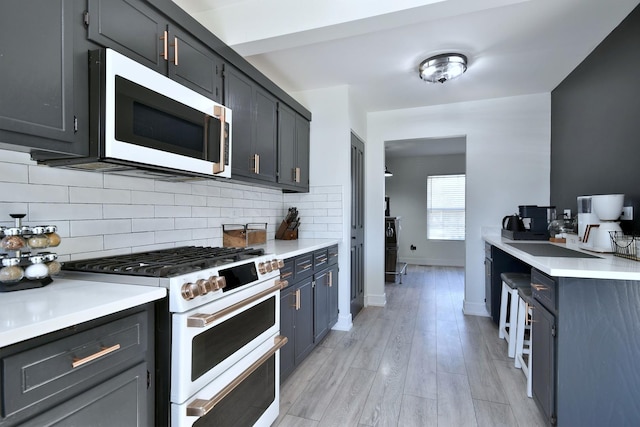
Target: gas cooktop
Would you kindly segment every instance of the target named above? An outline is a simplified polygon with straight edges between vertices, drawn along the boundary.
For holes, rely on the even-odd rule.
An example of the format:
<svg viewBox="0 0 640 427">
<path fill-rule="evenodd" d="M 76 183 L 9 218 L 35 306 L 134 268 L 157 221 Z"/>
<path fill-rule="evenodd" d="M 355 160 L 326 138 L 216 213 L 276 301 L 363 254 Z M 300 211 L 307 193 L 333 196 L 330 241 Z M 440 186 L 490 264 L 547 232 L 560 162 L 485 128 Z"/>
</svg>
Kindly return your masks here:
<svg viewBox="0 0 640 427">
<path fill-rule="evenodd" d="M 63 266 L 64 270 L 88 272 L 93 272 L 152 277 L 173 277 L 260 256 L 264 254 L 264 249 L 185 246 L 160 250 L 97 258 L 65 262 Z"/>
</svg>

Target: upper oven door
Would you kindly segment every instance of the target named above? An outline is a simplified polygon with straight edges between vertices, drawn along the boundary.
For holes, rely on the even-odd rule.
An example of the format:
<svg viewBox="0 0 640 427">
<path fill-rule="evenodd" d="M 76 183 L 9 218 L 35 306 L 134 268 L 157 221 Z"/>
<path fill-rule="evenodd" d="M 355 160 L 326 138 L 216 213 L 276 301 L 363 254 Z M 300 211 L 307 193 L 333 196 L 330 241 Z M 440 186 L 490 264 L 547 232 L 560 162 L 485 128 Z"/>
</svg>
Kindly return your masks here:
<svg viewBox="0 0 640 427">
<path fill-rule="evenodd" d="M 110 49 L 105 49 L 104 88 L 104 157 L 211 176 L 230 177 L 231 163 L 231 110 Z"/>
<path fill-rule="evenodd" d="M 273 279 L 243 289 L 185 313 L 172 314 L 171 375 L 171 402 L 183 403 L 186 399 L 233 365 L 266 340 L 280 332 L 280 281 Z"/>
</svg>

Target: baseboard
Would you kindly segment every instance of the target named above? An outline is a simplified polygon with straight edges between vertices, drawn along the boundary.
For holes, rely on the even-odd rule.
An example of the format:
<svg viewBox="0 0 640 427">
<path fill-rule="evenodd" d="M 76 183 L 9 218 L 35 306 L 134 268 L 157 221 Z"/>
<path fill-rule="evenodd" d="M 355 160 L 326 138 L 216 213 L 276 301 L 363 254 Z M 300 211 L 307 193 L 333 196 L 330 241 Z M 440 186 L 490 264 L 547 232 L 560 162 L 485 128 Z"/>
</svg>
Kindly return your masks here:
<svg viewBox="0 0 640 427">
<path fill-rule="evenodd" d="M 344 315 L 339 315 L 339 317 L 336 323 L 332 328 L 333 330 L 348 331 L 352 328 L 353 324 L 352 321 L 352 317 L 350 313 L 349 314 L 342 316 Z"/>
<path fill-rule="evenodd" d="M 366 295 L 365 298 L 365 306 L 385 306 L 386 304 L 386 294 L 382 293 L 384 294 L 378 295 Z"/>
<path fill-rule="evenodd" d="M 490 313 L 487 311 L 485 303 L 473 303 L 465 301 L 463 303 L 463 313 L 466 315 L 472 315 L 486 317 L 490 317 Z"/>
<path fill-rule="evenodd" d="M 401 262 L 405 262 L 409 264 L 428 266 L 436 266 L 459 267 L 464 267 L 464 260 L 440 259 L 432 259 L 418 258 L 406 257 L 402 257 L 398 259 Z"/>
</svg>

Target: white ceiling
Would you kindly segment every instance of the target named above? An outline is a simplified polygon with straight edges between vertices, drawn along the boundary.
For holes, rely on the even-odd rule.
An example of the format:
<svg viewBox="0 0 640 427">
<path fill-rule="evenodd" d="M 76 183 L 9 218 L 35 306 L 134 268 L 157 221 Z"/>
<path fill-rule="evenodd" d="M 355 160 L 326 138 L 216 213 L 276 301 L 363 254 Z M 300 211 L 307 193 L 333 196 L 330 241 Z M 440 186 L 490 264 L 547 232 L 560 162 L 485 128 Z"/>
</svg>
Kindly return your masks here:
<svg viewBox="0 0 640 427">
<path fill-rule="evenodd" d="M 388 0 L 173 0 L 282 88 L 291 93 L 307 90 L 346 85 L 354 102 L 366 111 L 380 111 L 537 93 L 551 92 L 638 4 L 640 0 Z M 469 59 L 468 71 L 462 77 L 442 84 L 424 83 L 418 76 L 417 66 L 426 57 L 450 51 L 465 54 Z"/>
</svg>

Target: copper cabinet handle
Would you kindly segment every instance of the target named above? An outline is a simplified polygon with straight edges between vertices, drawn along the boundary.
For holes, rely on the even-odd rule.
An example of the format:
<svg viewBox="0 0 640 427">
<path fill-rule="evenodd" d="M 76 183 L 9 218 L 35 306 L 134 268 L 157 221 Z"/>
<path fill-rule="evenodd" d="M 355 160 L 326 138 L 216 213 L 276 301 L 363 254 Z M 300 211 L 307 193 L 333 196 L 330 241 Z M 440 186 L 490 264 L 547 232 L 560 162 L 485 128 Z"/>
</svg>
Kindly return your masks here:
<svg viewBox="0 0 640 427">
<path fill-rule="evenodd" d="M 329 278 L 328 285 L 330 287 L 332 287 L 332 271 L 329 271 L 328 274 Z"/>
<path fill-rule="evenodd" d="M 300 179 L 301 173 L 301 169 L 298 167 L 296 167 L 292 169 L 293 181 L 296 183 L 300 183 L 301 177 Z"/>
<path fill-rule="evenodd" d="M 281 274 L 281 279 L 285 279 L 293 275 L 293 272 L 289 272 Z"/>
<path fill-rule="evenodd" d="M 269 358 L 288 342 L 288 338 L 280 335 L 274 338 L 274 346 L 269 350 L 255 362 L 251 365 L 218 393 L 209 400 L 200 399 L 196 399 L 189 404 L 186 409 L 186 415 L 201 417 L 205 415 L 209 412 L 257 369 L 266 362 L 267 362 Z"/>
<path fill-rule="evenodd" d="M 241 309 L 259 299 L 267 295 L 282 289 L 281 283 L 276 282 L 275 285 L 259 293 L 212 314 L 198 313 L 192 315 L 187 318 L 187 327 L 204 327 L 218 319 L 228 314 Z"/>
<path fill-rule="evenodd" d="M 160 40 L 163 40 L 163 52 L 159 54 L 164 60 L 168 60 L 168 32 L 166 29 L 163 33 L 163 36 L 160 37 Z"/>
<path fill-rule="evenodd" d="M 301 291 L 302 290 L 298 289 L 296 291 L 296 304 L 295 306 L 296 310 L 300 310 L 301 306 Z"/>
<path fill-rule="evenodd" d="M 171 45 L 174 49 L 174 61 L 173 61 L 175 66 L 178 66 L 178 38 L 176 37 L 174 37 L 174 43 Z"/>
<path fill-rule="evenodd" d="M 75 368 L 104 356 L 120 349 L 120 344 L 116 344 L 110 347 L 103 348 L 99 351 L 91 355 L 84 358 L 78 359 L 74 359 L 72 363 L 72 368 Z"/>
<path fill-rule="evenodd" d="M 306 270 L 312 267 L 313 264 L 307 264 L 300 266 L 305 270 Z"/>
<path fill-rule="evenodd" d="M 220 162 L 213 165 L 213 173 L 216 174 L 224 172 L 225 168 L 226 148 L 226 143 L 227 138 L 226 131 L 226 109 L 220 106 L 214 106 L 214 115 L 218 117 L 220 121 L 221 125 L 221 129 L 220 154 Z"/>
<path fill-rule="evenodd" d="M 255 174 L 259 174 L 260 172 L 260 155 L 258 154 L 254 154 L 253 158 L 254 168 L 253 166 L 253 171 Z"/>
<path fill-rule="evenodd" d="M 541 284 L 537 284 L 531 283 L 531 287 L 535 289 L 535 290 L 540 292 L 541 291 L 545 291 L 549 289 L 549 287 Z"/>
</svg>

